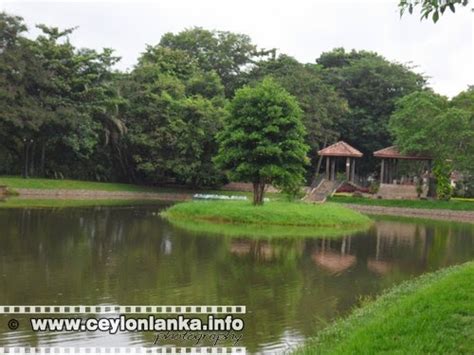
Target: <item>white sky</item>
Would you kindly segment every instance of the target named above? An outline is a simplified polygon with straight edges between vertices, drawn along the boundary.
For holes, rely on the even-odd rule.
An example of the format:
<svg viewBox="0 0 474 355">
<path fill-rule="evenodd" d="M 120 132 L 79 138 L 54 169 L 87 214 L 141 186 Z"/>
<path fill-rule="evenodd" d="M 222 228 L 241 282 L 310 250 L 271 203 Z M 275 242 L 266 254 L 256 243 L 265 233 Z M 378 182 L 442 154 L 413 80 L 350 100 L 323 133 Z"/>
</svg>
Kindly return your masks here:
<svg viewBox="0 0 474 355">
<path fill-rule="evenodd" d="M 249 35 L 258 46 L 266 48 L 275 48 L 304 62 L 313 62 L 323 52 L 338 47 L 372 50 L 381 54 L 390 60 L 406 63 L 410 62 L 418 67 L 417 71 L 430 77 L 430 84 L 437 92 L 451 97 L 474 83 L 474 14 L 469 7 L 460 9 L 454 15 L 447 11 L 437 24 L 419 20 L 419 14 L 407 15 L 400 19 L 396 0 L 289 0 L 201 0 L 187 1 L 183 0 L 125 1 L 47 1 L 0 0 L 0 9 L 23 17 L 34 35 L 34 25 L 41 23 L 62 28 L 80 26 L 70 38 L 75 46 L 99 49 L 106 47 L 113 48 L 122 59 L 117 68 L 123 69 L 131 68 L 147 44 L 156 44 L 165 32 L 176 32 L 193 26 L 244 33 Z"/>
</svg>

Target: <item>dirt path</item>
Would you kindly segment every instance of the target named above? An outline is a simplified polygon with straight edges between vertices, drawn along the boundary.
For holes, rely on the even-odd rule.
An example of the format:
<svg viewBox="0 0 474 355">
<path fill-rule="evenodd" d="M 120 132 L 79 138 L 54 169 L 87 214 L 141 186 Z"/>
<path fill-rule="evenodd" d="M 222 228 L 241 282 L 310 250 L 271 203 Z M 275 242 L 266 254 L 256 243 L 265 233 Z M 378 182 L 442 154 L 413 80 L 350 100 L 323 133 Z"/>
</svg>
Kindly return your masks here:
<svg viewBox="0 0 474 355">
<path fill-rule="evenodd" d="M 446 220 L 452 221 L 474 223 L 474 212 L 470 211 L 459 211 L 435 209 L 428 209 L 406 208 L 396 207 L 374 206 L 340 203 L 343 205 L 362 213 L 371 214 L 389 215 L 398 216 L 411 217 Z"/>
<path fill-rule="evenodd" d="M 28 199 L 75 199 L 79 200 L 86 199 L 122 199 L 145 200 L 179 201 L 183 201 L 192 199 L 192 193 L 161 193 L 139 192 L 116 191 L 82 190 L 73 190 L 59 189 L 55 190 L 49 189 L 26 189 L 19 188 L 15 189 L 19 194 L 19 198 Z"/>
</svg>

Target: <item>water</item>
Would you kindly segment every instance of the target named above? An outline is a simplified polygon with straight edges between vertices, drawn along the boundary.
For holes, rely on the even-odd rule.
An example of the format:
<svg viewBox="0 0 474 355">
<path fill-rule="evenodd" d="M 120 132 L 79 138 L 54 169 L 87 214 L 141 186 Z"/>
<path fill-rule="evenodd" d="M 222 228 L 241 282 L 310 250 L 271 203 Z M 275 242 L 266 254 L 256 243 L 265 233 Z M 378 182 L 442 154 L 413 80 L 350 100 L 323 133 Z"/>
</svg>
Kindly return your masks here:
<svg viewBox="0 0 474 355">
<path fill-rule="evenodd" d="M 245 328 L 238 346 L 245 346 L 249 352 L 278 352 L 301 343 L 337 317 L 346 314 L 363 299 L 413 276 L 474 258 L 474 225 L 440 222 L 416 222 L 379 219 L 369 231 L 337 239 L 260 239 L 199 235 L 177 229 L 159 217 L 158 213 L 165 205 L 152 206 L 106 207 L 51 209 L 0 209 L 0 305 L 44 304 L 139 305 L 215 304 L 246 305 Z M 7 322 L 12 316 L 0 316 L 0 346 L 152 346 L 156 336 L 151 333 L 121 333 L 113 336 L 103 333 L 32 333 L 25 324 L 27 318 L 18 318 L 23 327 L 16 331 L 8 331 Z M 168 341 L 159 344 L 176 344 L 180 346 L 194 346 L 191 342 Z"/>
</svg>

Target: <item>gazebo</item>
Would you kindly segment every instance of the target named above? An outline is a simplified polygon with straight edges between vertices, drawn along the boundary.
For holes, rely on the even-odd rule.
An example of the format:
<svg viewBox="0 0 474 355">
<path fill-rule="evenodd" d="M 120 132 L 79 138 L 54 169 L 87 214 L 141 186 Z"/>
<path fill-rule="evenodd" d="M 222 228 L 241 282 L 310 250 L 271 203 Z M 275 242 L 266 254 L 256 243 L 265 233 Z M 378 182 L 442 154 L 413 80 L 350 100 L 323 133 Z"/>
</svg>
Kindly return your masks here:
<svg viewBox="0 0 474 355">
<path fill-rule="evenodd" d="M 376 151 L 372 154 L 376 157 L 381 159 L 380 182 L 382 184 L 392 184 L 394 179 L 393 179 L 397 172 L 398 164 L 399 160 L 409 160 L 428 161 L 429 169 L 431 171 L 431 164 L 432 158 L 428 156 L 416 155 L 409 155 L 400 153 L 400 152 L 396 146 L 391 146 L 386 148 Z"/>
<path fill-rule="evenodd" d="M 356 158 L 360 158 L 364 155 L 361 152 L 343 141 L 338 142 L 318 151 L 318 155 L 326 158 L 326 176 L 327 180 L 336 180 L 336 164 L 337 158 L 346 158 L 346 176 L 348 181 L 354 181 L 355 171 L 355 166 Z"/>
</svg>

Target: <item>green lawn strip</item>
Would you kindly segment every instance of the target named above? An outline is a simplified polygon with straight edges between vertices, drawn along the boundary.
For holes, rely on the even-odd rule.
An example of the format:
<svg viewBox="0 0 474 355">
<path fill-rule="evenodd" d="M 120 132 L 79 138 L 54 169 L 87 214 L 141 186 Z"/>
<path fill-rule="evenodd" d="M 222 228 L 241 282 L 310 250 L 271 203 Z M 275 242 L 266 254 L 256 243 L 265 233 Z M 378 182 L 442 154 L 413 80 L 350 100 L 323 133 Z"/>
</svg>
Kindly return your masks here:
<svg viewBox="0 0 474 355">
<path fill-rule="evenodd" d="M 427 200 L 402 200 L 374 199 L 361 197 L 339 196 L 333 196 L 328 199 L 329 201 L 337 203 L 345 203 L 375 206 L 394 207 L 428 209 L 439 209 L 465 211 L 474 211 L 474 201 L 453 199 L 449 201 Z"/>
<path fill-rule="evenodd" d="M 294 352 L 300 354 L 373 354 L 380 353 L 413 354 L 429 353 L 444 354 L 474 354 L 474 261 L 465 264 L 444 269 L 437 272 L 426 274 L 395 287 L 385 293 L 377 299 L 354 311 L 349 317 L 339 320 L 321 332 L 303 347 Z"/>
<path fill-rule="evenodd" d="M 0 209 L 11 208 L 56 208 L 79 207 L 108 206 L 119 206 L 142 205 L 155 205 L 160 202 L 156 200 L 151 200 L 111 199 L 83 199 L 79 200 L 69 199 L 29 199 L 9 198 L 5 200 L 0 200 Z"/>
<path fill-rule="evenodd" d="M 119 192 L 135 192 L 158 193 L 186 193 L 213 194 L 230 196 L 232 195 L 252 197 L 252 193 L 243 191 L 227 191 L 215 189 L 189 189 L 178 187 L 158 187 L 119 183 L 97 182 L 74 180 L 63 180 L 36 178 L 31 178 L 25 179 L 21 177 L 11 176 L 0 176 L 0 185 L 5 185 L 11 189 L 35 189 L 58 190 L 81 190 L 96 191 Z M 268 193 L 265 195 L 271 199 L 279 199 L 283 198 L 281 194 L 277 193 Z"/>
<path fill-rule="evenodd" d="M 204 221 L 200 221 L 176 219 L 171 218 L 170 221 L 173 226 L 199 235 L 215 235 L 229 237 L 239 237 L 256 239 L 279 238 L 337 238 L 352 235 L 366 230 L 368 226 L 354 227 L 319 227 L 297 226 L 264 225 L 244 224 L 215 223 Z"/>
<path fill-rule="evenodd" d="M 369 225 L 372 223 L 370 218 L 350 209 L 330 203 L 316 205 L 299 202 L 292 202 L 274 201 L 266 203 L 262 206 L 253 206 L 250 202 L 244 201 L 191 201 L 176 204 L 162 213 L 164 217 L 175 220 L 202 221 L 220 223 L 291 226 L 314 227 L 355 227 Z"/>
</svg>

